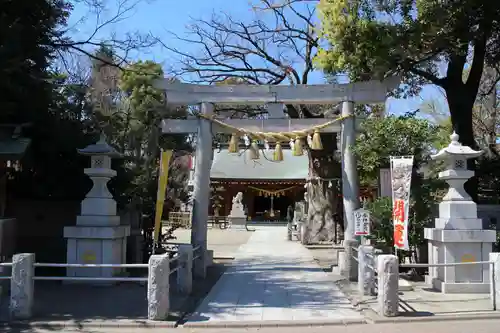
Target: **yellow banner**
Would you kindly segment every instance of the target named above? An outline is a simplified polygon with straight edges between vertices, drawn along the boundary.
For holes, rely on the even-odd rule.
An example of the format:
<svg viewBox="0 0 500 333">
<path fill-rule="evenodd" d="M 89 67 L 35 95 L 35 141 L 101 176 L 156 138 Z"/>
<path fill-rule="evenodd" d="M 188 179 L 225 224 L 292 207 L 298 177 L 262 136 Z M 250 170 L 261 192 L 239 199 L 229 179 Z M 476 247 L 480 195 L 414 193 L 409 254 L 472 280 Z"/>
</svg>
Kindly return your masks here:
<svg viewBox="0 0 500 333">
<path fill-rule="evenodd" d="M 153 239 L 155 245 L 158 244 L 161 227 L 161 221 L 163 210 L 168 180 L 169 163 L 173 153 L 173 150 L 161 151 L 160 166 L 158 181 L 158 188 L 155 215 L 154 237 Z"/>
</svg>

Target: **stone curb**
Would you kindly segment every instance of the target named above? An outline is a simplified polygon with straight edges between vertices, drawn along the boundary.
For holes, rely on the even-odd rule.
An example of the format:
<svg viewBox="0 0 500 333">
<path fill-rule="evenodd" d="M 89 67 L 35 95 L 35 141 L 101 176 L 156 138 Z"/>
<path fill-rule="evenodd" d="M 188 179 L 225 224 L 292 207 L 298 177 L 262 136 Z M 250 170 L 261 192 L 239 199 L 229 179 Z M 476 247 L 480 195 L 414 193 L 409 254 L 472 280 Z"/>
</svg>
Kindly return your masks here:
<svg viewBox="0 0 500 333">
<path fill-rule="evenodd" d="M 188 322 L 182 325 L 178 327 L 191 328 L 254 328 L 277 327 L 298 327 L 321 326 L 335 326 L 358 325 L 363 325 L 368 323 L 367 319 L 362 318 L 360 319 L 330 320 L 318 319 L 320 320 L 293 320 L 271 321 L 225 321 L 203 322 Z"/>
<path fill-rule="evenodd" d="M 81 329 L 88 328 L 107 328 L 105 327 L 114 328 L 118 327 L 139 328 L 174 328 L 178 325 L 176 321 L 160 321 L 156 322 L 152 321 L 124 322 L 116 321 L 118 322 L 77 322 L 55 321 L 42 321 L 38 322 L 20 321 L 14 321 L 12 322 L 6 322 L 0 323 L 0 328 L 52 328 L 50 329 L 59 328 L 77 328 Z"/>
<path fill-rule="evenodd" d="M 496 319 L 500 319 L 500 312 L 493 312 L 491 313 L 462 314 L 445 315 L 425 316 L 402 316 L 387 318 L 382 317 L 376 318 L 366 318 L 371 322 L 375 324 L 384 323 L 408 323 L 423 322 L 458 321 L 481 320 Z"/>
<path fill-rule="evenodd" d="M 228 255 L 218 255 L 213 257 L 214 260 L 234 260 L 235 258 L 234 256 Z"/>
</svg>

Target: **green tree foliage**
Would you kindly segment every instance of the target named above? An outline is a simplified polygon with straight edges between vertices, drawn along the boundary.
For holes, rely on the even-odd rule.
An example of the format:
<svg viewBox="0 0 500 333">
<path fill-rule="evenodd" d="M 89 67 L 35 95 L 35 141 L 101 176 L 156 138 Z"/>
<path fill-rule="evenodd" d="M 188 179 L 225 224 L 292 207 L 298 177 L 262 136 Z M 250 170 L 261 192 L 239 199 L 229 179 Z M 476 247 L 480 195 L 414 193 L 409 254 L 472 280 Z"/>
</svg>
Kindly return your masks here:
<svg viewBox="0 0 500 333">
<path fill-rule="evenodd" d="M 58 31 L 64 25 L 71 9 L 69 2 L 57 0 L 29 2 L 6 0 L 0 7 L 0 34 L 2 40 L 0 50 L 0 87 L 2 94 L 0 101 L 0 124 L 4 126 L 25 124 L 22 135 L 31 138 L 32 142 L 26 157 L 23 161 L 23 167 L 12 175 L 9 184 L 10 193 L 21 197 L 48 200 L 52 199 L 77 200 L 81 199 L 90 185 L 82 171 L 86 160 L 77 155 L 76 148 L 84 147 L 92 139 L 84 134 L 92 130 L 93 124 L 89 121 L 85 87 L 73 83 L 64 75 L 49 68 L 56 51 L 52 46 L 54 39 L 62 37 Z"/>
<path fill-rule="evenodd" d="M 429 159 L 430 152 L 434 150 L 433 144 L 437 139 L 437 126 L 433 125 L 429 121 L 416 118 L 413 114 L 402 116 L 388 116 L 381 119 L 373 118 L 369 118 L 363 121 L 360 134 L 357 138 L 355 147 L 353 148 L 358 158 L 358 166 L 362 183 L 365 185 L 372 185 L 376 182 L 379 168 L 389 168 L 389 156 L 407 156 L 411 155 L 415 156 L 415 166 L 420 167 L 426 163 Z"/>
<path fill-rule="evenodd" d="M 434 209 L 436 201 L 439 197 L 443 188 L 444 184 L 435 178 L 432 172 L 427 172 L 427 177 L 424 178 L 424 171 L 429 171 L 435 162 L 429 163 L 431 154 L 435 151 L 433 147 L 439 135 L 438 127 L 426 120 L 416 118 L 412 113 L 404 116 L 390 116 L 380 119 L 365 119 L 362 125 L 361 133 L 357 139 L 354 150 L 358 158 L 361 182 L 368 185 L 372 185 L 376 182 L 378 174 L 380 168 L 388 168 L 390 165 L 389 156 L 414 156 L 414 165 L 412 179 L 409 221 L 409 238 L 410 244 L 415 249 L 423 243 L 423 228 L 431 223 L 434 216 Z M 379 198 L 368 204 L 367 208 L 372 212 L 375 224 L 375 238 L 384 248 L 392 248 L 393 241 L 392 216 L 392 203 L 390 198 Z"/>
<path fill-rule="evenodd" d="M 54 54 L 54 49 L 48 46 L 57 35 L 56 28 L 65 24 L 71 8 L 67 2 L 59 0 L 23 1 L 6 0 L 1 2 L 0 9 L 0 37 L 1 41 L 0 54 L 0 89 L 2 97 L 0 101 L 0 122 L 32 122 L 34 117 L 45 114 L 51 103 L 52 97 L 51 74 L 48 69 L 49 64 Z"/>
<path fill-rule="evenodd" d="M 378 78 L 395 73 L 401 73 L 404 77 L 403 95 L 416 95 L 424 83 L 436 84 L 445 91 L 449 105 L 453 127 L 459 135 L 462 143 L 469 146 L 475 146 L 472 124 L 472 111 L 478 91 L 485 64 L 496 66 L 500 59 L 500 2 L 488 0 L 468 0 L 446 1 L 424 0 L 320 0 L 320 8 L 323 37 L 331 44 L 327 49 L 320 50 L 317 59 L 320 66 L 329 73 L 348 73 L 352 81 L 367 78 Z M 464 82 L 462 73 L 467 65 L 470 69 L 468 77 Z M 448 64 L 445 73 L 440 76 L 439 65 Z"/>
</svg>

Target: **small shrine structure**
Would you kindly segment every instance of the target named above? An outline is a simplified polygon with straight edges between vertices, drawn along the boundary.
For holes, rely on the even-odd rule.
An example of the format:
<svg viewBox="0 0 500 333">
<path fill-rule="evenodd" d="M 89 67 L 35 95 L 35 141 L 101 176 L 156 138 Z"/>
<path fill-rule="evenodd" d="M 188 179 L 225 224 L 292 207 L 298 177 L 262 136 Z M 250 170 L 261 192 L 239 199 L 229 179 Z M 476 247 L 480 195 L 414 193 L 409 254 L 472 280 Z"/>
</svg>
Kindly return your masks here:
<svg viewBox="0 0 500 333">
<path fill-rule="evenodd" d="M 459 143 L 459 136 L 454 132 L 450 137 L 451 143 L 430 158 L 437 160 L 442 160 L 446 162 L 446 169 L 439 173 L 439 178 L 445 180 L 449 186 L 448 191 L 439 205 L 439 217 L 435 219 L 435 228 L 425 228 L 425 237 L 428 241 L 429 264 L 440 264 L 487 261 L 496 237 L 496 232 L 492 230 L 483 230 L 482 222 L 477 215 L 477 205 L 464 189 L 464 183 L 473 176 L 474 172 L 467 169 L 467 159 L 479 157 L 483 152 L 474 150 Z M 471 264 L 451 266 L 430 267 L 426 282 L 443 293 L 488 293 L 490 289 L 490 264 Z"/>
<path fill-rule="evenodd" d="M 93 186 L 81 204 L 81 214 L 77 217 L 76 226 L 70 226 L 64 227 L 64 236 L 67 240 L 67 263 L 72 264 L 124 264 L 126 260 L 126 241 L 130 233 L 130 226 L 120 225 L 120 218 L 117 214 L 117 205 L 107 187 L 107 183 L 111 178 L 116 176 L 116 171 L 111 168 L 111 159 L 121 157 L 117 151 L 106 143 L 106 137 L 102 134 L 98 142 L 78 151 L 80 154 L 91 157 L 91 167 L 84 170 L 85 174 L 92 180 Z M 66 276 L 75 277 L 111 277 L 121 273 L 122 268 L 78 268 L 68 267 Z"/>
<path fill-rule="evenodd" d="M 249 158 L 247 153 L 229 153 L 227 149 L 214 150 L 214 156 L 210 172 L 211 187 L 218 190 L 216 195 L 211 196 L 210 215 L 218 215 L 229 216 L 232 206 L 232 199 L 241 191 L 243 195 L 242 203 L 245 207 L 248 218 L 254 221 L 286 221 L 287 207 L 303 199 L 304 187 L 309 170 L 307 166 L 309 162 L 307 152 L 300 156 L 293 156 L 291 149 L 283 149 L 283 161 L 273 161 L 273 151 L 261 152 L 268 156 L 263 156 L 257 160 Z"/>
</svg>

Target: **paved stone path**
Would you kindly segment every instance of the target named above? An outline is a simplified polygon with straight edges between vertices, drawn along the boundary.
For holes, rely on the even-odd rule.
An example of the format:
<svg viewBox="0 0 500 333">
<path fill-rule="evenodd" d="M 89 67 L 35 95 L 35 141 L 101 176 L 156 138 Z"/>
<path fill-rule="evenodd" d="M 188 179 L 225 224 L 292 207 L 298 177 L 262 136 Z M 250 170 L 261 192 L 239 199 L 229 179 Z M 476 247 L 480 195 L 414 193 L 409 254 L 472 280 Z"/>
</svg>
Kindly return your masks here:
<svg viewBox="0 0 500 333">
<path fill-rule="evenodd" d="M 310 252 L 297 242 L 286 241 L 286 227 L 262 226 L 256 228 L 249 240 L 236 251 L 232 267 L 227 270 L 195 312 L 188 320 L 184 326 L 196 326 L 200 324 L 227 324 L 231 322 L 256 321 L 334 321 L 338 320 L 361 321 L 364 317 L 353 309 L 350 303 L 335 285 L 331 276 L 325 272 L 314 262 Z"/>
</svg>

